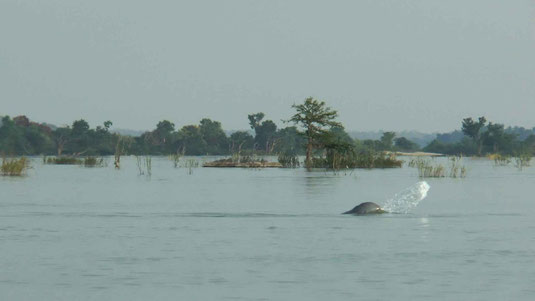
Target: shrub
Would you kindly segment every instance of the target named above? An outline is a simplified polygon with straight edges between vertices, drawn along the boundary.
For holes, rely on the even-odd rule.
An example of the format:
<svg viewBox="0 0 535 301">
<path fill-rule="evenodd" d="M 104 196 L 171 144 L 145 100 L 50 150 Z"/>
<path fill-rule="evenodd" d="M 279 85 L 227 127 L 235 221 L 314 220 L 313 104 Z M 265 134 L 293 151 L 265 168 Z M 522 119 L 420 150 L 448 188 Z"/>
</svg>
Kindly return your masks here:
<svg viewBox="0 0 535 301">
<path fill-rule="evenodd" d="M 488 158 L 493 159 L 496 166 L 506 166 L 510 164 L 511 162 L 511 156 L 507 155 L 497 154 L 492 154 L 488 156 L 490 157 Z"/>
<path fill-rule="evenodd" d="M 403 161 L 397 160 L 394 154 L 388 154 L 384 152 L 377 152 L 369 150 L 365 151 L 357 152 L 353 150 L 342 152 L 331 150 L 329 150 L 326 157 L 322 158 L 313 158 L 312 162 L 312 166 L 316 168 L 325 168 L 337 170 L 345 168 L 347 169 L 352 168 L 398 168 L 402 166 Z"/>
<path fill-rule="evenodd" d="M 13 158 L 9 159 L 4 157 L 3 159 L 2 157 L 2 163 L 0 167 L 0 171 L 3 176 L 22 176 L 29 167 L 29 161 L 27 158 L 23 157 L 16 159 L 18 158 Z"/>
<path fill-rule="evenodd" d="M 441 178 L 446 177 L 446 168 L 442 164 L 436 163 L 437 164 L 426 158 L 418 157 L 411 160 L 408 165 L 409 167 L 413 167 L 418 169 L 418 174 L 420 178 Z M 462 164 L 462 157 L 458 156 L 449 157 L 450 164 L 450 168 L 448 176 L 452 178 L 462 178 L 466 177 L 467 168 Z"/>
<path fill-rule="evenodd" d="M 522 170 L 524 166 L 525 167 L 530 166 L 530 164 L 532 157 L 530 153 L 526 152 L 522 152 L 515 155 L 517 156 L 514 157 L 515 161 L 515 165 L 518 169 Z"/>
<path fill-rule="evenodd" d="M 294 154 L 288 153 L 280 153 L 278 156 L 278 161 L 283 167 L 288 168 L 295 168 L 300 166 L 300 164 L 298 156 Z"/>
<path fill-rule="evenodd" d="M 85 163 L 81 160 L 81 159 L 73 157 L 62 156 L 60 157 L 45 157 L 43 160 L 45 164 L 49 164 L 66 165 L 77 165 Z"/>
<path fill-rule="evenodd" d="M 106 165 L 104 158 L 100 157 L 102 158 L 90 157 L 92 156 L 84 158 L 83 163 L 84 166 L 87 167 L 102 167 Z"/>
</svg>

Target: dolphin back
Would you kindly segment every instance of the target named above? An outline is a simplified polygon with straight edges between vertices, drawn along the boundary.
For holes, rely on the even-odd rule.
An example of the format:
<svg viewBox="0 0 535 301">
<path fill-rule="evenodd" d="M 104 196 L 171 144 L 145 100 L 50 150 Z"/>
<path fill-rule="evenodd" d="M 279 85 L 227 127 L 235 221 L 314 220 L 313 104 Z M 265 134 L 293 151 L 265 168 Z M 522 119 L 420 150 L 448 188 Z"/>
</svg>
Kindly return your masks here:
<svg viewBox="0 0 535 301">
<path fill-rule="evenodd" d="M 343 213 L 344 214 L 366 215 L 367 214 L 379 214 L 387 212 L 383 210 L 378 204 L 371 202 L 365 202 L 358 205 L 351 210 L 348 211 Z"/>
</svg>

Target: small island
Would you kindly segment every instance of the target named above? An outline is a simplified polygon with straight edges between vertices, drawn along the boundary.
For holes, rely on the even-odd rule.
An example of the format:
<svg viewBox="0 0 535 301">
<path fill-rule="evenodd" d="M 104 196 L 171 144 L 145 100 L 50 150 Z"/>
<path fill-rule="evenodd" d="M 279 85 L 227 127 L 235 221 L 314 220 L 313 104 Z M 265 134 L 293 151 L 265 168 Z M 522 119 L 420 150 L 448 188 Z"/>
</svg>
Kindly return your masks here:
<svg viewBox="0 0 535 301">
<path fill-rule="evenodd" d="M 280 162 L 269 162 L 265 160 L 251 161 L 246 161 L 242 162 L 234 160 L 231 157 L 227 159 L 223 159 L 205 163 L 204 162 L 203 167 L 208 167 L 231 168 L 282 168 L 283 166 Z"/>
</svg>

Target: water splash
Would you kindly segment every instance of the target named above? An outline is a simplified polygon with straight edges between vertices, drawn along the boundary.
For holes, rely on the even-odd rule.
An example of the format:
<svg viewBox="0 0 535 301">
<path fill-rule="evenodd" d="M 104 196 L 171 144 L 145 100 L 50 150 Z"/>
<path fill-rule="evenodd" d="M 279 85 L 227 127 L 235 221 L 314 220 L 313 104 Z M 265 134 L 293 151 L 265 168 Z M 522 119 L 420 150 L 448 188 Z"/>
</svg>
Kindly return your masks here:
<svg viewBox="0 0 535 301">
<path fill-rule="evenodd" d="M 385 211 L 393 213 L 407 213 L 418 205 L 427 195 L 427 193 L 430 188 L 429 183 L 422 181 L 415 184 L 396 194 L 393 198 L 388 200 L 383 207 Z"/>
</svg>

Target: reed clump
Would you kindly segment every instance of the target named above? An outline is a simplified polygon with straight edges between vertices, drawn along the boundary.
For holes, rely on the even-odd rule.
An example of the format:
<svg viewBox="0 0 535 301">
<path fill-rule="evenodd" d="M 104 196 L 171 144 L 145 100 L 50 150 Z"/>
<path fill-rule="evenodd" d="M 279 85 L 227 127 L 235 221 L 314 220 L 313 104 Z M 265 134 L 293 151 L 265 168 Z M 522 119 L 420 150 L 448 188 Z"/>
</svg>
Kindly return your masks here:
<svg viewBox="0 0 535 301">
<path fill-rule="evenodd" d="M 494 165 L 497 166 L 506 166 L 510 164 L 511 162 L 511 156 L 507 155 L 497 154 L 492 154 L 488 157 L 493 160 L 494 160 Z"/>
<path fill-rule="evenodd" d="M 185 161 L 184 167 L 188 170 L 188 174 L 190 175 L 193 174 L 193 168 L 195 168 L 199 167 L 199 162 L 196 160 L 192 158 L 190 158 Z"/>
<path fill-rule="evenodd" d="M 442 164 L 433 162 L 427 158 L 419 157 L 411 160 L 408 165 L 409 167 L 418 168 L 418 174 L 420 178 L 442 178 L 447 176 L 451 178 L 462 178 L 466 177 L 467 171 L 466 167 L 462 163 L 462 157 L 458 156 L 453 156 L 448 158 L 450 164 L 448 174 L 446 171 L 446 167 Z"/>
<path fill-rule="evenodd" d="M 46 164 L 67 165 L 79 165 L 84 164 L 84 161 L 80 159 L 75 157 L 62 156 L 60 157 L 43 157 L 43 163 Z"/>
<path fill-rule="evenodd" d="M 350 150 L 348 151 L 327 151 L 326 157 L 316 158 L 312 158 L 312 167 L 317 168 L 326 168 L 335 170 L 357 168 L 365 168 L 369 169 L 374 168 L 398 168 L 402 167 L 403 161 L 397 159 L 395 154 L 388 154 L 384 152 L 366 151 L 357 152 Z"/>
<path fill-rule="evenodd" d="M 152 175 L 152 160 L 151 156 L 136 156 L 136 160 L 139 173 L 139 175 L 145 175 L 149 177 Z"/>
<path fill-rule="evenodd" d="M 515 162 L 515 166 L 520 170 L 521 170 L 525 167 L 526 167 L 530 166 L 531 162 L 532 156 L 531 154 L 527 152 L 523 152 L 523 153 L 516 154 L 516 155 L 514 158 Z"/>
<path fill-rule="evenodd" d="M 173 162 L 174 168 L 178 168 L 179 167 L 180 159 L 182 156 L 182 154 L 178 153 L 173 154 L 169 156 L 169 159 Z"/>
<path fill-rule="evenodd" d="M 419 157 L 414 159 L 412 159 L 407 166 L 417 168 L 419 177 L 422 178 L 438 178 L 445 177 L 445 167 L 441 164 L 434 164 L 428 159 Z"/>
<path fill-rule="evenodd" d="M 300 162 L 298 156 L 294 154 L 288 153 L 280 153 L 278 156 L 278 162 L 283 166 L 281 167 L 290 168 L 296 168 L 300 166 Z"/>
<path fill-rule="evenodd" d="M 100 157 L 100 158 L 89 156 L 90 157 L 85 157 L 83 160 L 83 165 L 86 167 L 103 167 L 107 165 L 104 159 L 105 158 Z"/>
<path fill-rule="evenodd" d="M 466 177 L 466 173 L 467 171 L 466 167 L 462 164 L 462 156 L 450 156 L 448 158 L 450 162 L 450 168 L 449 177 L 454 178 L 462 178 Z"/>
<path fill-rule="evenodd" d="M 9 158 L 3 157 L 2 159 L 2 163 L 0 167 L 0 172 L 2 176 L 23 176 L 28 168 L 30 167 L 29 165 L 29 161 L 26 157 L 14 158 Z"/>
</svg>

